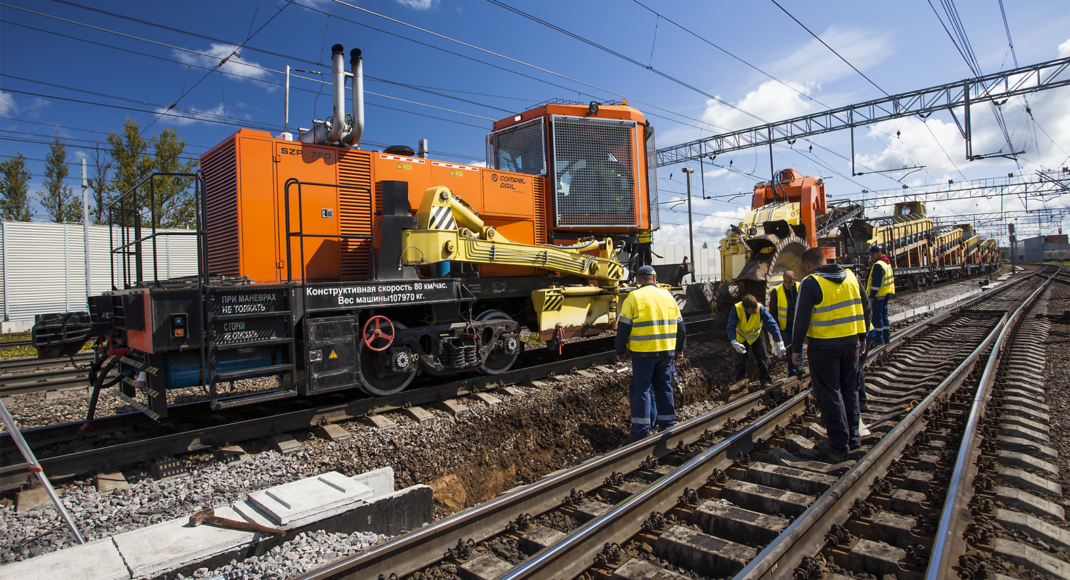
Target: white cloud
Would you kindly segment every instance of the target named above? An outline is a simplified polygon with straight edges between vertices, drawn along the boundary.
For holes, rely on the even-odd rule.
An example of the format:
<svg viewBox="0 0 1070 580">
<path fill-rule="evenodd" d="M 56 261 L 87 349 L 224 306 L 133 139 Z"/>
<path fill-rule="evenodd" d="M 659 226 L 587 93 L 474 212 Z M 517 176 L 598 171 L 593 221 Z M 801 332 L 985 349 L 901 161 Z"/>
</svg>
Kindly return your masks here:
<svg viewBox="0 0 1070 580">
<path fill-rule="evenodd" d="M 0 92 L 0 115 L 8 116 L 18 112 L 19 108 L 13 96 L 8 93 Z"/>
<path fill-rule="evenodd" d="M 1059 45 L 1058 50 L 1058 58 L 1070 57 L 1070 40 L 1067 41 Z"/>
<path fill-rule="evenodd" d="M 766 68 L 774 77 L 782 79 L 814 79 L 824 84 L 844 77 L 858 74 L 845 63 L 817 40 L 813 39 L 806 44 Z M 885 59 L 891 52 L 891 42 L 888 34 L 874 30 L 866 30 L 858 28 L 844 29 L 834 25 L 820 34 L 821 39 L 857 68 L 864 71 Z"/>
<path fill-rule="evenodd" d="M 80 161 L 82 159 L 86 159 L 87 157 L 86 153 L 83 151 L 79 150 L 75 150 L 73 153 L 73 157 L 74 157 L 76 161 Z"/>
<path fill-rule="evenodd" d="M 398 3 L 406 7 L 421 11 L 430 9 L 438 6 L 440 0 L 394 0 Z"/>
<path fill-rule="evenodd" d="M 811 108 L 811 104 L 800 92 L 809 95 L 814 85 L 805 86 L 795 83 L 790 83 L 795 90 L 775 81 L 768 81 L 761 84 L 758 89 L 747 94 L 743 99 L 736 103 L 734 108 L 714 100 L 707 100 L 702 120 L 724 130 L 735 130 L 762 124 L 763 122 L 743 112 L 744 111 L 767 121 L 774 121 L 794 117 L 807 113 Z"/>
<path fill-rule="evenodd" d="M 239 75 L 231 78 L 242 81 L 246 80 L 266 78 L 271 74 L 267 71 L 256 67 L 261 66 L 257 62 L 243 59 L 240 53 L 233 56 L 229 56 L 240 47 L 233 45 L 212 43 L 208 49 L 199 51 L 212 56 L 205 56 L 201 54 L 194 54 L 183 51 L 175 51 L 176 58 L 185 63 L 208 67 L 216 67 L 224 58 L 228 61 L 218 68 L 224 72 L 234 75 Z"/>
</svg>

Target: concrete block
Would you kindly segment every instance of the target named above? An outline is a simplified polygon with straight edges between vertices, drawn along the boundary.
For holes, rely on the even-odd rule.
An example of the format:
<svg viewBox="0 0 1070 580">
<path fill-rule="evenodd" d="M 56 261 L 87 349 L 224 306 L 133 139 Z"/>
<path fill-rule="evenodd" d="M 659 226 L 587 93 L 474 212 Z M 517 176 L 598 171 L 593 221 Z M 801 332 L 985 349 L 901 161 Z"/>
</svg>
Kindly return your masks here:
<svg viewBox="0 0 1070 580">
<path fill-rule="evenodd" d="M 999 441 L 1001 445 L 1022 448 L 1029 448 L 1027 453 L 1048 461 L 1056 461 L 1058 458 L 1058 452 L 1052 447 L 1017 437 L 1000 435 Z"/>
<path fill-rule="evenodd" d="M 736 505 L 752 511 L 767 513 L 776 513 L 796 517 L 800 515 L 816 500 L 815 496 L 801 494 L 789 491 L 736 480 L 729 480 L 722 489 L 721 497 Z"/>
<path fill-rule="evenodd" d="M 190 526 L 187 518 L 180 518 L 118 535 L 112 538 L 134 578 L 155 577 L 183 567 L 191 562 L 197 562 L 238 547 L 248 548 L 259 539 L 260 533 L 231 529 L 210 525 Z M 241 519 L 239 513 L 230 508 L 216 509 L 216 515 L 230 519 Z"/>
<path fill-rule="evenodd" d="M 725 538 L 730 538 L 746 544 L 766 544 L 772 542 L 790 523 L 788 519 L 751 511 L 713 501 L 706 501 L 699 505 L 692 514 L 692 522 L 708 534 Z"/>
<path fill-rule="evenodd" d="M 61 391 L 49 391 L 45 393 L 45 401 L 50 401 L 59 399 L 64 398 L 65 394 Z"/>
<path fill-rule="evenodd" d="M 874 532 L 870 537 L 879 537 L 884 541 L 902 548 L 912 547 L 917 544 L 918 538 L 912 533 L 912 529 L 915 525 L 915 519 L 887 511 L 882 510 L 874 514 L 873 518 L 858 525 L 868 525 L 869 529 Z"/>
<path fill-rule="evenodd" d="M 543 389 L 552 388 L 552 385 L 548 382 L 537 380 L 532 380 L 525 383 L 530 386 L 539 389 Z"/>
<path fill-rule="evenodd" d="M 1008 424 L 1015 425 L 1040 433 L 1049 434 L 1048 426 L 1033 420 L 1014 415 L 1007 415 L 1001 418 L 1001 424 L 1006 425 Z"/>
<path fill-rule="evenodd" d="M 926 494 L 904 489 L 900 489 L 895 491 L 891 497 L 889 504 L 890 508 L 898 512 L 913 515 L 922 515 L 928 510 L 922 505 L 927 499 Z"/>
<path fill-rule="evenodd" d="M 516 387 L 511 386 L 507 386 L 500 389 L 511 396 L 515 396 L 517 397 L 524 396 L 525 392 Z"/>
<path fill-rule="evenodd" d="M 594 500 L 589 500 L 575 507 L 573 515 L 580 523 L 585 523 L 598 517 L 608 512 L 613 506 Z"/>
<path fill-rule="evenodd" d="M 385 467 L 379 469 L 353 476 L 349 478 L 356 482 L 364 485 L 373 490 L 372 498 L 377 498 L 394 492 L 394 473 L 392 467 Z"/>
<path fill-rule="evenodd" d="M 84 578 L 98 580 L 127 580 L 131 578 L 128 568 L 111 538 L 104 539 L 48 553 L 23 561 L 4 565 L 0 570 L 4 578 L 23 580 L 57 580 L 71 578 Z"/>
<path fill-rule="evenodd" d="M 720 577 L 735 574 L 757 555 L 757 549 L 698 532 L 682 526 L 674 526 L 657 538 L 654 551 L 655 555 L 665 559 L 670 553 L 675 555 L 679 564 L 701 575 Z"/>
<path fill-rule="evenodd" d="M 899 561 L 905 558 L 906 554 L 904 550 L 881 542 L 875 542 L 861 538 L 852 548 L 847 557 L 847 568 L 852 570 L 865 572 L 880 577 L 889 574 L 899 578 Z"/>
<path fill-rule="evenodd" d="M 928 472 L 915 470 L 908 470 L 896 483 L 899 488 L 917 492 L 924 493 L 928 490 L 929 486 L 933 479 L 933 474 Z"/>
<path fill-rule="evenodd" d="M 793 453 L 805 453 L 813 450 L 816 446 L 815 442 L 803 436 L 793 433 L 788 433 L 784 438 L 784 448 Z"/>
<path fill-rule="evenodd" d="M 410 407 L 403 410 L 412 418 L 421 423 L 432 422 L 435 420 L 435 415 L 421 407 Z"/>
<path fill-rule="evenodd" d="M 319 437 L 331 441 L 339 441 L 349 439 L 353 437 L 353 434 L 336 424 L 327 424 L 325 425 L 320 425 L 314 428 L 314 433 Z"/>
<path fill-rule="evenodd" d="M 1019 469 L 1007 467 L 998 467 L 998 477 L 1005 482 L 1030 492 L 1053 496 L 1058 498 L 1062 498 L 1062 487 L 1058 484 Z"/>
<path fill-rule="evenodd" d="M 1016 564 L 1044 574 L 1048 574 L 1056 578 L 1070 578 L 1070 564 L 1028 545 L 1018 542 L 997 537 L 993 542 L 993 551 L 997 554 Z"/>
<path fill-rule="evenodd" d="M 1005 465 L 1025 469 L 1031 469 L 1050 473 L 1054 477 L 1059 477 L 1059 470 L 1058 466 L 1043 460 L 1031 456 L 1027 454 L 1000 450 L 998 456 L 999 462 Z"/>
<path fill-rule="evenodd" d="M 776 464 L 816 473 L 831 473 L 843 470 L 823 462 L 807 460 L 794 455 L 782 448 L 773 448 L 766 454 L 765 461 Z"/>
<path fill-rule="evenodd" d="M 121 472 L 116 472 L 112 473 L 104 473 L 98 474 L 95 478 L 95 484 L 97 491 L 104 492 L 117 489 L 122 490 L 130 487 L 127 481 Z"/>
<path fill-rule="evenodd" d="M 631 559 L 613 572 L 612 580 L 684 580 L 688 577 L 659 568 L 648 562 L 637 559 Z"/>
<path fill-rule="evenodd" d="M 51 504 L 51 500 L 43 486 L 36 486 L 18 492 L 16 496 L 16 513 L 22 513 L 39 506 Z"/>
<path fill-rule="evenodd" d="M 998 486 L 996 490 L 996 500 L 1008 507 L 1042 517 L 1050 517 L 1065 520 L 1065 512 L 1063 507 L 1050 501 L 1018 489 L 1002 486 Z"/>
<path fill-rule="evenodd" d="M 803 494 L 817 496 L 823 493 L 837 481 L 836 477 L 783 466 L 758 462 L 750 465 L 745 475 L 746 481 L 766 486 L 784 489 Z"/>
<path fill-rule="evenodd" d="M 478 399 L 491 406 L 496 405 L 501 403 L 501 399 L 489 393 L 481 392 L 473 395 Z"/>
<path fill-rule="evenodd" d="M 1011 416 L 1021 417 L 1046 424 L 1050 421 L 1050 417 L 1047 413 L 1039 411 L 1023 406 L 1015 404 L 1005 404 L 999 409 L 1004 414 L 1004 418 Z"/>
<path fill-rule="evenodd" d="M 275 450 L 281 453 L 286 454 L 297 452 L 304 449 L 303 444 L 298 441 L 292 436 L 288 434 L 278 434 L 271 437 L 272 441 L 272 445 Z"/>
<path fill-rule="evenodd" d="M 454 399 L 450 399 L 438 402 L 434 404 L 442 410 L 453 416 L 459 415 L 468 411 L 468 408 L 458 400 Z"/>
<path fill-rule="evenodd" d="M 1066 550 L 1070 550 L 1070 531 L 1060 528 L 1033 516 L 1011 510 L 997 509 L 995 513 L 996 521 L 1005 528 L 1017 530 L 1044 542 Z"/>
<path fill-rule="evenodd" d="M 368 486 L 357 482 L 337 472 L 329 472 L 320 475 L 285 484 L 250 494 L 249 499 L 278 525 L 286 525 L 320 515 L 325 512 L 345 507 L 358 502 L 365 502 L 372 497 L 374 491 Z"/>
<path fill-rule="evenodd" d="M 617 503 L 631 496 L 640 493 L 649 486 L 639 482 L 626 482 L 613 490 L 612 502 Z"/>
<path fill-rule="evenodd" d="M 1050 444 L 1050 439 L 1047 433 L 1035 431 L 1017 425 L 1005 423 L 1001 425 L 1000 433 L 1001 437 L 1012 437 L 1025 439 L 1034 442 L 1041 443 L 1046 445 Z"/>
<path fill-rule="evenodd" d="M 508 562 L 500 559 L 491 553 L 487 553 L 470 560 L 458 567 L 458 576 L 464 580 L 494 580 L 503 575 L 514 566 Z"/>
<path fill-rule="evenodd" d="M 241 464 L 251 461 L 251 456 L 239 445 L 233 445 L 216 449 L 213 453 L 217 459 L 228 464 Z"/>
<path fill-rule="evenodd" d="M 556 544 L 568 536 L 567 535 L 555 529 L 543 526 L 539 526 L 534 529 L 522 535 L 518 540 L 518 549 L 530 556 L 548 547 Z"/>
<path fill-rule="evenodd" d="M 396 428 L 396 423 L 392 420 L 385 416 L 375 414 L 377 415 L 368 415 L 361 418 L 361 421 L 375 428 L 388 431 Z"/>
</svg>

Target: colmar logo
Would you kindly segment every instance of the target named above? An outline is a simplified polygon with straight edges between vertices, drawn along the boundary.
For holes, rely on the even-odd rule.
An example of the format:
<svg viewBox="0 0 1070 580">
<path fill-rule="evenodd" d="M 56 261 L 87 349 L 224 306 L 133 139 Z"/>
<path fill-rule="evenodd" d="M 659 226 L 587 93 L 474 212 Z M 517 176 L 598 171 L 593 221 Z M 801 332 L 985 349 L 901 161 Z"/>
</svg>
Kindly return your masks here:
<svg viewBox="0 0 1070 580">
<path fill-rule="evenodd" d="M 491 180 L 492 178 L 492 182 L 497 182 L 499 178 L 500 177 L 496 174 L 493 174 Z"/>
</svg>

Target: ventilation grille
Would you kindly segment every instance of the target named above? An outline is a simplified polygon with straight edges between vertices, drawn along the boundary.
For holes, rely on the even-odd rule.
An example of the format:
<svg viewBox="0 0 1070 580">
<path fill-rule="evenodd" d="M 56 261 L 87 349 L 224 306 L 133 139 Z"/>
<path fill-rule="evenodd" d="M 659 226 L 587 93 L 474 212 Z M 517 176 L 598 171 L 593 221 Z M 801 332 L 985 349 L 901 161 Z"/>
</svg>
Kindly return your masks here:
<svg viewBox="0 0 1070 580">
<path fill-rule="evenodd" d="M 338 170 L 340 189 L 340 226 L 342 235 L 371 235 L 374 210 L 371 174 L 371 159 L 369 154 L 351 149 L 340 156 Z M 372 277 L 372 260 L 373 244 L 371 239 L 342 239 L 342 280 L 366 280 Z"/>
<path fill-rule="evenodd" d="M 494 169 L 536 175 L 543 175 L 547 174 L 544 120 L 540 118 L 487 135 L 487 166 Z"/>
<path fill-rule="evenodd" d="M 649 216 L 649 229 L 652 231 L 660 228 L 659 202 L 657 178 L 657 164 L 655 138 L 653 128 L 649 127 L 650 133 L 646 140 L 646 149 L 647 167 L 646 176 L 648 192 Z"/>
<path fill-rule="evenodd" d="M 233 137 L 227 145 L 202 159 L 201 167 L 205 183 L 205 191 L 208 267 L 209 274 L 215 276 L 239 276 L 240 272 L 236 142 Z"/>
<path fill-rule="evenodd" d="M 636 182 L 638 144 L 633 140 L 636 122 L 576 117 L 552 116 L 553 144 L 553 180 L 555 187 L 555 226 L 560 227 L 635 227 L 639 225 Z"/>
<path fill-rule="evenodd" d="M 541 177 L 534 178 L 534 191 L 535 213 L 534 217 L 535 223 L 535 244 L 543 244 L 547 243 L 547 219 L 545 197 L 545 179 Z"/>
</svg>

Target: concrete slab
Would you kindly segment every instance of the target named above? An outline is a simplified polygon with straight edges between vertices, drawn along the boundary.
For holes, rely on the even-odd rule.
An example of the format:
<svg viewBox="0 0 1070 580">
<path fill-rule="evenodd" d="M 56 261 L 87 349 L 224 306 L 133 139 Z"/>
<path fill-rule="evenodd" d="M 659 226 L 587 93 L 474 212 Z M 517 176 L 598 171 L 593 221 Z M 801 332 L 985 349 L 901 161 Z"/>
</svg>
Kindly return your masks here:
<svg viewBox="0 0 1070 580">
<path fill-rule="evenodd" d="M 581 523 L 585 523 L 598 517 L 608 512 L 613 506 L 594 500 L 589 500 L 575 507 L 573 514 L 576 519 Z"/>
<path fill-rule="evenodd" d="M 1048 426 L 1033 420 L 1014 415 L 1008 415 L 1001 418 L 1001 424 L 1011 424 L 1023 427 L 1029 430 L 1050 435 Z"/>
<path fill-rule="evenodd" d="M 1030 469 L 1047 472 L 1054 477 L 1059 477 L 1059 468 L 1055 465 L 1027 454 L 1000 450 L 998 456 L 999 462 L 1005 465 L 1025 469 Z"/>
<path fill-rule="evenodd" d="M 376 470 L 356 475 L 350 478 L 356 482 L 367 486 L 373 490 L 372 498 L 377 498 L 394 492 L 394 473 L 392 467 L 385 467 Z"/>
<path fill-rule="evenodd" d="M 357 482 L 337 472 L 329 472 L 317 476 L 285 484 L 250 494 L 249 499 L 278 525 L 286 525 L 335 509 L 366 501 L 372 497 L 374 492 L 369 486 Z"/>
<path fill-rule="evenodd" d="M 612 500 L 615 504 L 619 502 L 645 490 L 648 486 L 638 482 L 625 482 L 613 490 Z"/>
<path fill-rule="evenodd" d="M 216 449 L 213 453 L 217 459 L 228 464 L 242 464 L 251 461 L 251 456 L 239 445 L 232 445 Z"/>
<path fill-rule="evenodd" d="M 1050 439 L 1047 433 L 1034 431 L 1023 427 L 1011 424 L 1001 424 L 1000 436 L 1020 438 L 1047 445 L 1050 444 Z"/>
<path fill-rule="evenodd" d="M 929 488 L 930 483 L 933 481 L 933 474 L 925 471 L 909 470 L 897 482 L 900 488 L 921 493 L 925 493 Z"/>
<path fill-rule="evenodd" d="M 48 504 L 51 504 L 51 500 L 47 493 L 47 490 L 42 486 L 36 486 L 18 492 L 16 496 L 16 513 L 23 513 L 33 508 Z"/>
<path fill-rule="evenodd" d="M 789 491 L 736 480 L 729 480 L 722 489 L 721 497 L 736 505 L 752 511 L 767 513 L 776 513 L 796 517 L 800 515 L 816 500 L 815 496 L 801 494 Z"/>
<path fill-rule="evenodd" d="M 500 559 L 491 553 L 486 553 L 467 562 L 458 567 L 458 576 L 464 580 L 494 580 L 503 575 L 514 566 L 508 562 Z"/>
<path fill-rule="evenodd" d="M 1025 544 L 997 537 L 993 542 L 993 551 L 997 554 L 1018 565 L 1059 578 L 1070 578 L 1070 564 Z"/>
<path fill-rule="evenodd" d="M 524 391 L 519 388 L 511 386 L 507 386 L 500 389 L 511 396 L 515 396 L 517 397 L 524 396 Z"/>
<path fill-rule="evenodd" d="M 1058 498 L 1062 497 L 1062 486 L 1044 478 L 1018 469 L 1002 466 L 998 468 L 998 477 L 1007 483 L 1023 489 L 1029 492 L 1052 496 Z"/>
<path fill-rule="evenodd" d="M 1065 511 L 1063 507 L 1050 501 L 1018 489 L 998 485 L 996 489 L 996 500 L 1008 507 L 1042 517 L 1050 517 L 1065 520 Z"/>
<path fill-rule="evenodd" d="M 95 486 L 98 492 L 105 492 L 117 489 L 121 490 L 130 488 L 129 484 L 121 472 L 116 472 L 112 473 L 104 473 L 98 474 L 95 478 Z"/>
<path fill-rule="evenodd" d="M 432 422 L 435 420 L 435 415 L 421 407 L 410 407 L 403 410 L 411 417 L 421 423 Z"/>
<path fill-rule="evenodd" d="M 745 480 L 753 483 L 792 491 L 803 494 L 817 496 L 823 493 L 833 485 L 839 479 L 834 476 L 810 472 L 785 466 L 756 462 L 749 467 L 745 475 Z"/>
<path fill-rule="evenodd" d="M 458 400 L 454 399 L 449 399 L 435 403 L 435 406 L 453 416 L 459 415 L 468 411 L 468 408 Z"/>
<path fill-rule="evenodd" d="M 189 525 L 188 518 L 172 520 L 112 537 L 133 578 L 154 577 L 182 567 L 188 563 L 202 560 L 235 548 L 253 545 L 258 541 L 260 534 L 252 532 L 207 525 L 193 527 Z M 216 509 L 216 515 L 230 519 L 241 519 L 239 513 L 230 508 Z"/>
<path fill-rule="evenodd" d="M 889 504 L 889 507 L 897 512 L 912 515 L 922 515 L 927 512 L 928 508 L 922 505 L 927 499 L 926 494 L 904 489 L 899 489 L 892 494 Z"/>
<path fill-rule="evenodd" d="M 875 542 L 860 538 L 847 555 L 847 569 L 864 572 L 881 577 L 888 574 L 898 577 L 900 571 L 898 562 L 906 557 L 905 550 L 880 542 Z"/>
<path fill-rule="evenodd" d="M 548 547 L 556 544 L 568 536 L 567 535 L 555 529 L 543 526 L 539 526 L 522 535 L 518 539 L 518 549 L 530 556 Z"/>
<path fill-rule="evenodd" d="M 48 553 L 20 562 L 8 564 L 0 567 L 0 576 L 14 580 L 57 580 L 71 578 L 90 578 L 96 580 L 127 580 L 131 578 L 128 568 L 111 538 L 96 541 Z"/>
<path fill-rule="evenodd" d="M 1058 452 L 1052 447 L 1035 442 L 1020 438 L 1004 436 L 1000 436 L 999 441 L 1001 446 L 1005 447 L 1009 447 L 1013 450 L 1023 451 L 1040 458 L 1049 461 L 1056 461 L 1058 458 Z"/>
<path fill-rule="evenodd" d="M 995 513 L 996 521 L 1005 528 L 1017 530 L 1044 542 L 1066 550 L 1070 550 L 1070 531 L 1060 528 L 1033 516 L 1011 510 L 997 509 Z"/>
<path fill-rule="evenodd" d="M 397 425 L 393 420 L 386 416 L 376 414 L 374 415 L 368 415 L 361 418 L 360 421 L 365 424 L 377 429 L 388 431 L 395 429 Z"/>
<path fill-rule="evenodd" d="M 495 405 L 500 404 L 502 400 L 490 393 L 481 392 L 473 395 L 478 399 L 491 406 Z"/>
<path fill-rule="evenodd" d="M 673 526 L 661 535 L 656 542 L 654 552 L 659 558 L 667 558 L 669 554 L 675 555 L 679 564 L 701 575 L 719 577 L 734 574 L 740 570 L 757 555 L 757 549 L 702 533 L 683 526 Z"/>
<path fill-rule="evenodd" d="M 548 382 L 537 380 L 532 380 L 525 383 L 528 385 L 535 388 L 539 389 L 543 389 L 552 388 L 552 385 Z"/>
<path fill-rule="evenodd" d="M 275 450 L 281 453 L 286 454 L 297 452 L 303 450 L 304 446 L 291 435 L 287 434 L 278 434 L 271 437 L 272 441 L 272 445 Z"/>
<path fill-rule="evenodd" d="M 684 580 L 688 577 L 659 568 L 648 562 L 637 559 L 631 559 L 613 572 L 612 580 Z"/>
<path fill-rule="evenodd" d="M 353 434 L 336 424 L 318 425 L 313 431 L 319 437 L 331 441 L 340 441 L 349 439 L 353 437 Z"/>
<path fill-rule="evenodd" d="M 790 523 L 788 519 L 747 510 L 734 506 L 725 505 L 714 501 L 706 501 L 699 505 L 692 514 L 690 521 L 709 534 L 725 538 L 730 538 L 746 544 L 766 544 L 772 542 Z"/>
<path fill-rule="evenodd" d="M 793 454 L 782 448 L 773 448 L 767 454 L 765 460 L 772 463 L 810 472 L 826 474 L 842 471 L 842 469 L 823 462 L 809 460 L 801 458 Z"/>
<path fill-rule="evenodd" d="M 858 522 L 859 526 L 867 525 L 872 533 L 871 537 L 878 537 L 887 543 L 892 544 L 904 549 L 916 546 L 918 539 L 912 531 L 916 524 L 916 519 L 904 516 L 892 512 L 880 510 L 871 519 Z M 847 525 L 850 526 L 854 523 L 852 518 Z"/>
<path fill-rule="evenodd" d="M 1042 399 L 1037 398 L 1030 396 L 1021 396 L 1012 391 L 1004 400 L 1004 409 L 1008 406 L 1018 406 L 1030 409 L 1037 415 L 1037 421 L 1041 421 L 1046 423 L 1048 413 L 1050 413 L 1050 409 L 1048 405 L 1044 403 Z M 1045 419 L 1039 419 L 1042 414 Z"/>
<path fill-rule="evenodd" d="M 1006 419 L 1007 416 L 1016 416 L 1048 424 L 1050 420 L 1050 416 L 1046 413 L 1023 406 L 1011 404 L 1004 404 L 1000 409 Z"/>
</svg>

